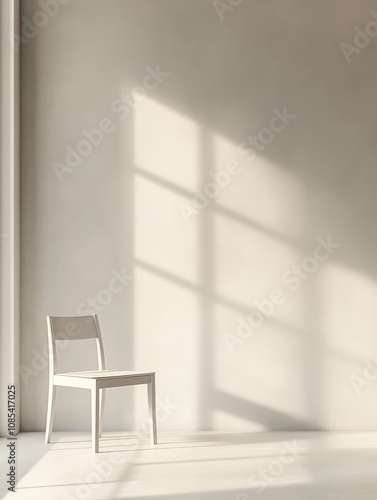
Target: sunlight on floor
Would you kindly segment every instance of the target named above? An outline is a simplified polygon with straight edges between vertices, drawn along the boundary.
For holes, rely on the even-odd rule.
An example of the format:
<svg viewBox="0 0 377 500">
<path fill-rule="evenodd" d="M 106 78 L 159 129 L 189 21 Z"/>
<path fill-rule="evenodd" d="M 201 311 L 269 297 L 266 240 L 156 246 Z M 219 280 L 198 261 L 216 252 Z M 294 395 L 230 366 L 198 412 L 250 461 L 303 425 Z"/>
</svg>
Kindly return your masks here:
<svg viewBox="0 0 377 500">
<path fill-rule="evenodd" d="M 126 498 L 130 499 L 209 500 L 248 500 L 260 495 L 268 500 L 328 500 L 332 499 L 353 500 L 373 500 L 377 486 L 374 466 L 377 456 L 377 433 L 263 433 L 259 434 L 227 432 L 162 433 L 158 445 L 153 449 L 147 442 L 147 438 L 128 433 L 106 433 L 100 444 L 100 453 L 94 457 L 91 453 L 89 433 L 56 433 L 54 443 L 49 446 L 43 444 L 43 433 L 24 433 L 19 436 L 19 456 L 23 457 L 19 475 L 17 498 L 32 500 L 45 500 L 81 498 L 108 499 Z M 14 498 L 10 492 L 5 499 Z"/>
</svg>

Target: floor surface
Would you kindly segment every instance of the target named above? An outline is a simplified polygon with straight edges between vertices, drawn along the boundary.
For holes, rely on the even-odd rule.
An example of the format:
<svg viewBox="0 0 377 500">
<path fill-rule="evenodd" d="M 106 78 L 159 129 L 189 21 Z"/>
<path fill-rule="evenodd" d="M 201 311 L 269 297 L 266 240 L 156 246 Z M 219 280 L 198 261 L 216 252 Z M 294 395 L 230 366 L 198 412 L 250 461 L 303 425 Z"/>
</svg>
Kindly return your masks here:
<svg viewBox="0 0 377 500">
<path fill-rule="evenodd" d="M 377 433 L 268 433 L 254 434 L 206 432 L 196 433 L 161 433 L 157 447 L 149 446 L 147 438 L 127 433 L 106 433 L 100 441 L 100 454 L 92 455 L 89 433 L 63 433 L 53 432 L 53 443 L 45 446 L 42 433 L 21 433 L 17 439 L 18 479 L 15 495 L 3 489 L 6 483 L 7 440 L 1 440 L 0 453 L 1 473 L 0 498 L 34 500 L 106 499 L 171 500 L 331 500 L 377 500 Z"/>
</svg>

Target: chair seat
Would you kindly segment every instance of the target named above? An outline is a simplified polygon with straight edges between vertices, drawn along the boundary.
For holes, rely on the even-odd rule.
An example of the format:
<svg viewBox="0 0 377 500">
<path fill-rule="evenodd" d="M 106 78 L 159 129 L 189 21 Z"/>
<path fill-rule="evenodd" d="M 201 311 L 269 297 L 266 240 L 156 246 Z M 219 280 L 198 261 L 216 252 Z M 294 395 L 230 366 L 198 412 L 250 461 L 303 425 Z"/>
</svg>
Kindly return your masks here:
<svg viewBox="0 0 377 500">
<path fill-rule="evenodd" d="M 128 377 L 143 376 L 155 374 L 155 372 L 146 372 L 124 371 L 100 370 L 93 371 L 87 371 L 73 372 L 61 373 L 55 374 L 60 377 L 64 376 L 71 377 L 91 379 L 121 378 Z"/>
</svg>

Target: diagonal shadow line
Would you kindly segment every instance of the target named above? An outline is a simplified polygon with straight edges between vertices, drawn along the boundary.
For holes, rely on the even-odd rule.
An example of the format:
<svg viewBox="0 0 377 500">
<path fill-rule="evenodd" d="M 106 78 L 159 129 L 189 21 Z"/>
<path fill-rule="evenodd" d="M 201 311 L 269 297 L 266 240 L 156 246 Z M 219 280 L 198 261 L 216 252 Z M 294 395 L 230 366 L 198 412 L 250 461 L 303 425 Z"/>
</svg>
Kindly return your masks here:
<svg viewBox="0 0 377 500">
<path fill-rule="evenodd" d="M 228 413 L 265 425 L 269 432 L 277 432 L 278 430 L 291 431 L 323 431 L 326 430 L 310 422 L 305 422 L 304 420 L 293 417 L 284 413 L 253 402 L 248 401 L 220 390 L 214 390 L 213 399 L 218 408 Z M 271 422 L 279 421 L 279 429 L 275 428 Z"/>
<path fill-rule="evenodd" d="M 139 258 L 135 258 L 134 261 L 135 264 L 151 272 L 176 284 L 197 292 L 201 292 L 203 291 L 202 287 L 185 279 L 180 277 L 173 274 L 168 271 L 164 270 Z"/>
<path fill-rule="evenodd" d="M 170 499 L 179 500 L 228 500 L 232 499 L 236 500 L 239 498 L 246 499 L 257 498 L 258 494 L 256 489 L 245 484 L 245 488 L 233 489 L 217 489 L 213 488 L 207 491 L 199 490 L 193 491 L 188 493 L 184 492 L 164 493 L 158 494 L 152 493 L 147 495 L 127 497 L 130 500 L 166 500 Z M 309 495 L 315 493 L 317 494 L 316 498 L 325 498 L 324 494 L 328 491 L 328 485 L 318 485 L 314 488 L 311 481 L 306 478 L 299 483 L 289 484 L 283 484 L 277 483 L 272 486 L 280 496 L 272 497 L 281 500 L 290 500 L 293 498 L 309 498 Z"/>
<path fill-rule="evenodd" d="M 187 288 L 197 293 L 209 293 L 211 298 L 219 303 L 246 314 L 250 313 L 252 308 L 245 305 L 240 304 L 210 291 L 208 292 L 200 285 L 198 285 L 178 276 L 160 268 L 141 259 L 135 257 L 134 262 L 135 264 L 151 272 L 180 286 Z"/>
<path fill-rule="evenodd" d="M 176 284 L 187 288 L 197 293 L 204 293 L 202 287 L 177 276 L 167 271 L 161 269 L 140 259 L 135 259 L 134 264 Z M 250 341 L 253 336 L 262 334 L 263 328 L 266 325 L 272 325 L 290 334 L 301 335 L 303 334 L 303 329 L 291 324 L 286 323 L 279 320 L 272 316 L 266 317 L 265 322 L 261 327 L 256 327 L 250 338 L 246 339 L 246 342 Z M 219 304 L 233 309 L 239 313 L 247 315 L 256 307 L 251 306 L 249 307 L 238 303 L 228 298 L 212 293 L 211 298 Z M 345 359 L 353 363 L 357 360 L 357 356 L 346 352 L 338 353 L 335 349 L 331 349 L 332 354 L 339 357 L 340 355 Z M 236 329 L 235 325 L 234 332 Z"/>
<path fill-rule="evenodd" d="M 248 314 L 254 308 L 244 305 L 240 304 L 225 297 L 219 295 L 211 291 L 207 291 L 200 285 L 198 285 L 178 276 L 160 268 L 141 259 L 135 257 L 134 261 L 135 265 L 136 265 L 176 284 L 183 287 L 187 288 L 197 293 L 208 293 L 211 299 L 219 303 L 228 307 L 236 310 L 245 314 Z"/>
<path fill-rule="evenodd" d="M 299 241 L 282 234 L 273 229 L 267 228 L 261 224 L 252 220 L 249 218 L 242 215 L 219 204 L 216 200 L 212 200 L 210 205 L 207 208 L 223 215 L 264 234 L 272 238 L 280 241 L 290 246 L 301 250 L 307 253 L 308 249 L 302 245 Z M 175 192 L 189 198 L 193 198 L 197 194 L 193 191 L 182 187 L 176 184 L 162 178 L 155 174 L 149 172 L 138 166 L 134 166 L 135 173 L 167 189 Z"/>
<path fill-rule="evenodd" d="M 203 287 L 171 273 L 141 259 L 136 258 L 134 261 L 135 265 L 140 267 L 174 283 L 178 285 L 189 289 L 197 293 L 204 293 Z M 240 304 L 228 298 L 224 297 L 212 292 L 209 292 L 212 299 L 218 303 L 245 314 L 249 314 L 256 307 Z M 285 324 L 269 316 L 265 321 L 275 323 L 285 329 L 294 330 L 300 333 L 300 329 L 292 325 Z"/>
<path fill-rule="evenodd" d="M 42 485 L 24 486 L 16 486 L 16 491 L 19 490 L 39 489 L 48 488 L 59 488 L 76 487 L 80 484 L 78 483 L 68 483 L 64 484 L 46 484 Z M 107 480 L 107 481 L 102 479 L 100 484 L 109 484 L 118 483 L 118 480 L 115 479 L 111 481 Z M 90 485 L 94 484 L 95 485 L 99 485 L 98 481 L 89 481 L 85 480 L 85 484 Z"/>
<path fill-rule="evenodd" d="M 168 189 L 187 197 L 194 197 L 195 195 L 194 191 L 181 187 L 176 184 L 166 180 L 137 166 L 134 166 L 134 170 L 135 170 L 137 174 Z"/>
<path fill-rule="evenodd" d="M 275 454 L 263 454 L 255 455 L 235 456 L 231 456 L 220 458 L 194 459 L 169 461 L 144 462 L 140 462 L 136 465 L 139 467 L 147 466 L 176 465 L 194 463 L 194 464 L 199 463 L 225 462 L 241 461 L 246 460 L 249 462 L 253 460 L 268 459 L 278 458 L 281 451 L 281 448 L 277 449 Z M 231 446 L 238 446 L 236 444 Z M 300 454 L 303 455 L 302 451 Z"/>
<path fill-rule="evenodd" d="M 300 242 L 282 234 L 272 229 L 268 228 L 257 222 L 250 220 L 249 218 L 242 215 L 219 204 L 214 201 L 213 204 L 213 208 L 222 215 L 232 219 L 244 225 L 251 227 L 256 230 L 261 232 L 272 238 L 280 241 L 292 247 L 302 250 L 307 251 L 307 248 L 300 244 Z"/>
</svg>

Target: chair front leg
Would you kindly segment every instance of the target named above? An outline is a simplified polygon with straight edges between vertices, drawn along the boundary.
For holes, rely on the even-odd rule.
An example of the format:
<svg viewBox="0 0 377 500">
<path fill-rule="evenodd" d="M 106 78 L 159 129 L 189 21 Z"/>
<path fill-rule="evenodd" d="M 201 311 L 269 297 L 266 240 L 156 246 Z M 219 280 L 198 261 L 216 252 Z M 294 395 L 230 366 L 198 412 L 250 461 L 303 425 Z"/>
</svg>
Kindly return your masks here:
<svg viewBox="0 0 377 500">
<path fill-rule="evenodd" d="M 99 433 L 99 437 L 103 436 L 102 435 L 103 427 L 104 405 L 105 407 L 105 389 L 103 388 L 104 389 L 100 389 L 100 414 Z"/>
<path fill-rule="evenodd" d="M 149 413 L 149 417 L 151 436 L 151 444 L 153 445 L 157 444 L 157 437 L 156 414 L 156 406 L 155 383 L 155 376 L 154 373 L 151 377 L 151 381 L 147 384 L 148 388 L 148 399 Z"/>
<path fill-rule="evenodd" d="M 56 391 L 56 386 L 52 383 L 50 382 L 48 395 L 47 418 L 46 427 L 45 440 L 45 444 L 50 443 L 53 425 L 55 409 Z"/>
<path fill-rule="evenodd" d="M 94 385 L 91 390 L 91 414 L 92 436 L 92 453 L 99 453 L 99 437 L 100 419 L 100 415 L 99 408 L 100 410 L 99 399 L 99 390 L 98 386 L 97 381 L 94 381 Z"/>
</svg>

